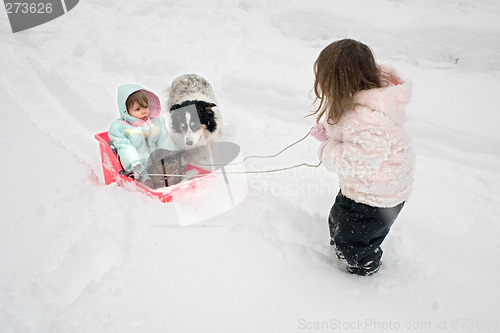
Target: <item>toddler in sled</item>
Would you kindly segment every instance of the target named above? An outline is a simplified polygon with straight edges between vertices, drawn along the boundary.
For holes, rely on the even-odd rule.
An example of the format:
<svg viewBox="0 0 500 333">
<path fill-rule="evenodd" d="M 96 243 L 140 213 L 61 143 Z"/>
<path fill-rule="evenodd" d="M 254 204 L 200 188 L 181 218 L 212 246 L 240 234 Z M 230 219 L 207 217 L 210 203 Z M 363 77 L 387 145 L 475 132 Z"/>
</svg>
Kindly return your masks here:
<svg viewBox="0 0 500 333">
<path fill-rule="evenodd" d="M 130 173 L 137 180 L 152 188 L 156 188 L 171 185 L 180 181 L 180 177 L 166 177 L 158 174 L 178 174 L 182 171 L 180 152 L 167 131 L 164 120 L 160 115 L 161 107 L 159 98 L 153 93 L 137 85 L 128 84 L 119 86 L 117 100 L 120 117 L 112 123 L 108 132 L 110 141 L 116 150 L 124 170 Z"/>
</svg>

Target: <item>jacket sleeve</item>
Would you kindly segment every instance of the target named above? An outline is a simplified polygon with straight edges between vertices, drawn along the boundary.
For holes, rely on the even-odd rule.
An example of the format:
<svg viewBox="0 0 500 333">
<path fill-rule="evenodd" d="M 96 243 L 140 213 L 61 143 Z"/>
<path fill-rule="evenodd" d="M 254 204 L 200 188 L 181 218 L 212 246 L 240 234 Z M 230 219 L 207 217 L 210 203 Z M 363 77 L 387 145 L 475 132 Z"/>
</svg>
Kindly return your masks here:
<svg viewBox="0 0 500 333">
<path fill-rule="evenodd" d="M 360 110 L 362 115 L 346 122 L 343 127 L 343 132 L 342 141 L 332 139 L 328 142 L 323 151 L 322 158 L 324 163 L 328 170 L 343 176 L 355 176 L 359 177 L 368 176 L 378 172 L 383 162 L 387 160 L 391 152 L 391 146 L 397 137 L 392 131 L 394 124 L 388 116 L 381 113 L 364 108 L 366 110 Z"/>
<path fill-rule="evenodd" d="M 117 153 L 120 158 L 120 161 L 123 167 L 127 171 L 131 171 L 136 165 L 141 164 L 139 156 L 137 149 L 133 146 L 128 138 L 125 134 L 125 129 L 123 125 L 118 121 L 114 121 L 110 127 L 108 134 L 110 140 L 117 150 Z"/>
</svg>

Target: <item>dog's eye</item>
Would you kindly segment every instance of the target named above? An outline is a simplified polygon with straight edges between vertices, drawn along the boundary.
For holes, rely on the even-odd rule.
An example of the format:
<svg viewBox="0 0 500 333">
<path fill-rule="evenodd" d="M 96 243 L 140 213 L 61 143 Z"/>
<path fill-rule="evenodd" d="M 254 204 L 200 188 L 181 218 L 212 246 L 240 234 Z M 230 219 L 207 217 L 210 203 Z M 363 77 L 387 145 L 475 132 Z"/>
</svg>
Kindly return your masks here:
<svg viewBox="0 0 500 333">
<path fill-rule="evenodd" d="M 198 122 L 192 122 L 190 123 L 190 127 L 193 131 L 197 131 L 201 126 L 202 125 Z"/>
</svg>

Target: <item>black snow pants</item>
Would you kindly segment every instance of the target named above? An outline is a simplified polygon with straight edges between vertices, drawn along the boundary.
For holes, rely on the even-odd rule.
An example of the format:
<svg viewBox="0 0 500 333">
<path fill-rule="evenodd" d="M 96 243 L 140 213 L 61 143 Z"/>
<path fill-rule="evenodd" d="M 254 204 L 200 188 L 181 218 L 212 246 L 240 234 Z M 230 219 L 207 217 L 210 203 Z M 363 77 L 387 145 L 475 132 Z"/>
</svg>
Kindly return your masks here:
<svg viewBox="0 0 500 333">
<path fill-rule="evenodd" d="M 347 272 L 359 275 L 371 275 L 377 271 L 381 264 L 382 250 L 380 246 L 390 230 L 391 227 L 404 205 L 404 202 L 394 207 L 388 208 L 373 207 L 368 205 L 356 202 L 346 197 L 340 191 L 330 212 L 329 219 L 329 226 L 331 239 L 331 243 L 334 247 L 338 258 L 347 264 Z"/>
</svg>

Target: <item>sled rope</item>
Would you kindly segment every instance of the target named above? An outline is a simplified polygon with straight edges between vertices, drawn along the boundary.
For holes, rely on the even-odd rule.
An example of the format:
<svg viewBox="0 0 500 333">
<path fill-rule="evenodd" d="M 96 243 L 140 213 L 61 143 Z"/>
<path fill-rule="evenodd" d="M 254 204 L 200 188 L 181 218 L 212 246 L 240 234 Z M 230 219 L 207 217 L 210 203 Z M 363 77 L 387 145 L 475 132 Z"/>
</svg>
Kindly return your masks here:
<svg viewBox="0 0 500 333">
<path fill-rule="evenodd" d="M 304 166 L 308 167 L 317 168 L 323 163 L 321 161 L 317 164 L 313 164 L 303 163 L 287 167 L 280 168 L 276 169 L 265 170 L 245 171 L 235 171 L 213 172 L 209 174 L 254 174 L 273 173 L 292 169 Z M 263 159 L 268 158 L 274 158 L 278 156 L 290 148 L 303 141 L 311 134 L 309 130 L 305 136 L 289 145 L 277 153 L 272 155 L 255 155 L 246 157 L 242 161 L 234 163 L 230 163 L 225 165 L 217 164 L 199 164 L 202 166 L 217 166 L 222 167 L 234 165 L 238 165 L 243 163 L 247 160 L 253 158 L 259 158 Z M 189 178 L 192 177 L 199 177 L 205 175 L 190 175 L 168 174 L 145 174 L 143 175 L 156 176 L 176 176 Z"/>
<path fill-rule="evenodd" d="M 289 145 L 277 153 L 273 155 L 265 156 L 266 155 L 260 156 L 256 155 L 252 156 L 249 156 L 245 158 L 241 161 L 240 162 L 227 164 L 228 165 L 236 165 L 244 163 L 247 160 L 253 158 L 259 158 L 263 159 L 268 158 L 273 158 L 278 156 L 290 148 L 306 139 L 310 134 L 310 130 L 309 130 L 306 135 L 302 138 Z M 316 165 L 311 165 L 304 163 L 301 164 L 296 166 L 296 167 L 301 166 L 311 166 L 316 167 L 320 164 Z M 216 166 L 218 165 L 213 165 Z"/>
<path fill-rule="evenodd" d="M 271 173 L 283 171 L 292 169 L 297 168 L 303 166 L 317 168 L 323 163 L 320 161 L 317 165 L 311 164 L 303 163 L 287 167 L 280 168 L 276 169 L 265 170 L 245 171 L 235 171 L 213 172 L 205 174 L 192 175 L 172 174 L 157 174 L 143 173 L 140 175 L 157 176 L 172 176 L 190 178 L 200 177 L 210 175 L 236 174 L 256 174 Z"/>
</svg>

